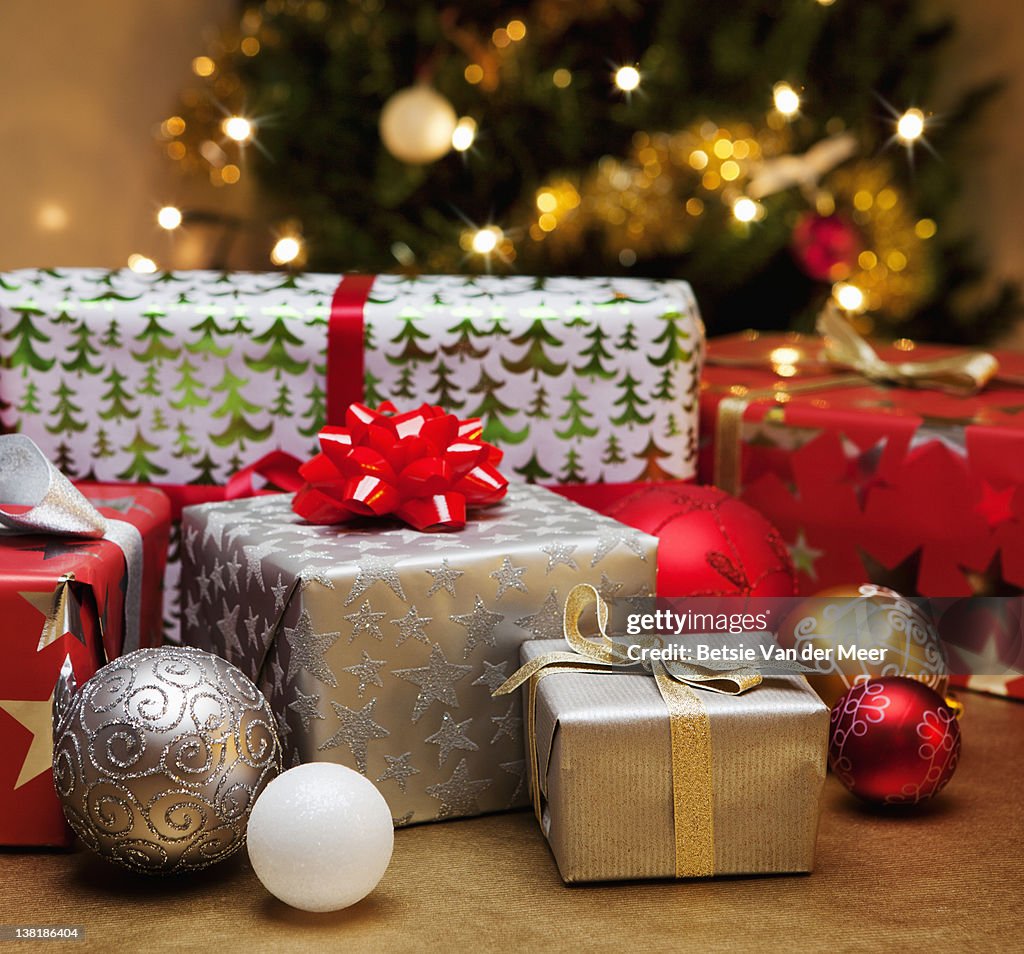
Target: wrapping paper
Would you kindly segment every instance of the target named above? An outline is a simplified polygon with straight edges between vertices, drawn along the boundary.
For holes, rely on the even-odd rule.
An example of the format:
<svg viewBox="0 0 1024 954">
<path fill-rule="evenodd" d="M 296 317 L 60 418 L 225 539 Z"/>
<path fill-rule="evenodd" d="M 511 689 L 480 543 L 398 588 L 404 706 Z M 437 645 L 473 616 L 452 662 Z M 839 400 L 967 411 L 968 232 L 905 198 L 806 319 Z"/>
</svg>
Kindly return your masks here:
<svg viewBox="0 0 1024 954">
<path fill-rule="evenodd" d="M 0 612 L 5 622 L 3 663 L 0 667 L 0 845 L 44 846 L 70 845 L 72 838 L 54 791 L 52 775 L 52 694 L 63 664 L 69 659 L 77 682 L 84 682 L 101 666 L 121 653 L 125 636 L 124 589 L 127 574 L 124 552 L 112 540 L 63 538 L 51 535 L 0 537 Z M 156 489 L 79 484 L 79 488 L 104 517 L 130 523 L 142 537 L 140 645 L 152 646 L 161 644 L 160 587 L 166 558 L 170 508 L 167 498 Z M 57 625 L 43 628 L 49 618 Z"/>
<path fill-rule="evenodd" d="M 352 383 L 328 380 L 328 342 L 338 276 L 188 272 L 140 275 L 127 271 L 64 269 L 0 274 L 0 353 L 6 364 L 0 387 L 2 424 L 25 432 L 71 476 L 89 471 L 105 481 L 151 481 L 174 485 L 222 483 L 241 466 L 276 448 L 307 458 L 326 413 L 330 389 Z M 485 438 L 504 448 L 507 472 L 543 482 L 630 481 L 663 475 L 684 478 L 693 475 L 697 385 L 704 332 L 688 284 L 634 279 L 537 279 L 528 277 L 380 276 L 372 280 L 362 312 L 364 403 L 392 399 L 401 407 L 428 400 L 460 415 L 485 418 Z"/>
<path fill-rule="evenodd" d="M 673 820 L 672 761 L 668 711 L 652 677 L 641 670 L 580 672 L 570 669 L 548 673 L 539 681 L 536 700 L 537 764 L 543 800 L 542 826 L 565 882 L 674 877 L 676 867 Z M 737 696 L 700 692 L 711 722 L 713 796 L 714 868 L 715 875 L 811 871 L 813 864 L 820 798 L 826 772 L 829 711 L 801 676 L 767 676 L 759 687 Z M 562 640 L 538 640 L 522 645 L 521 662 L 565 647 Z"/>
<path fill-rule="evenodd" d="M 327 760 L 349 765 L 374 780 L 388 801 L 397 825 L 471 815 L 527 804 L 522 718 L 515 698 L 494 699 L 490 694 L 516 670 L 523 641 L 556 636 L 562 632 L 562 602 L 574 583 L 591 582 L 606 596 L 630 597 L 654 593 L 657 540 L 576 505 L 543 488 L 512 483 L 505 503 L 477 513 L 459 533 L 429 534 L 383 520 L 335 527 L 305 525 L 290 509 L 290 496 L 278 495 L 188 508 L 183 517 L 184 642 L 218 653 L 240 666 L 268 695 L 278 720 L 287 765 Z"/>
<path fill-rule="evenodd" d="M 874 582 L 891 587 L 906 596 L 1013 596 L 1024 590 L 1024 355 L 998 353 L 1001 374 L 978 395 L 967 397 L 859 381 L 849 384 L 849 373 L 835 373 L 819 361 L 819 341 L 799 336 L 749 332 L 712 341 L 701 387 L 701 441 L 699 479 L 714 481 L 716 455 L 737 450 L 720 446 L 716 431 L 725 399 L 749 399 L 740 427 L 737 491 L 741 499 L 758 509 L 780 530 L 793 556 L 802 592 L 813 593 L 830 586 Z M 913 361 L 953 355 L 957 349 L 906 342 L 879 351 L 886 359 Z M 750 399 L 765 390 L 774 397 Z"/>
</svg>

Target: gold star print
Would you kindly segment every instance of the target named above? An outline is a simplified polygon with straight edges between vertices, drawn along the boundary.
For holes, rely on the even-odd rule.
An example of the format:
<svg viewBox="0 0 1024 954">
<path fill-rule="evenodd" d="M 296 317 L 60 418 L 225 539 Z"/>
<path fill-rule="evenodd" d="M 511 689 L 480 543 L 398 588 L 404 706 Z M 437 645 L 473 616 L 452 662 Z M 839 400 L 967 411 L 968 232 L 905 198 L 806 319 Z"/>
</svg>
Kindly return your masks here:
<svg viewBox="0 0 1024 954">
<path fill-rule="evenodd" d="M 403 602 L 406 598 L 395 564 L 396 560 L 370 555 L 364 555 L 357 561 L 358 573 L 351 590 L 345 601 L 346 606 L 350 605 L 374 585 L 378 581 L 388 586 Z"/>
<path fill-rule="evenodd" d="M 371 684 L 380 687 L 384 685 L 379 672 L 387 660 L 373 660 L 366 651 L 362 651 L 362 663 L 347 667 L 343 670 L 355 676 L 358 680 L 357 694 L 361 699 L 367 686 Z"/>
<path fill-rule="evenodd" d="M 426 737 L 425 742 L 439 745 L 438 760 L 438 766 L 442 766 L 453 749 L 477 751 L 479 746 L 466 736 L 466 728 L 473 722 L 472 717 L 462 722 L 456 722 L 449 713 L 445 712 L 442 718 L 442 724 L 438 731 L 430 736 Z"/>
<path fill-rule="evenodd" d="M 465 639 L 464 653 L 466 657 L 480 642 L 492 646 L 496 644 L 496 638 L 494 632 L 495 627 L 505 619 L 504 615 L 492 613 L 488 610 L 478 594 L 477 594 L 473 611 L 468 614 L 454 614 L 450 616 L 451 620 L 464 627 L 467 631 Z"/>
<path fill-rule="evenodd" d="M 432 785 L 426 788 L 426 792 L 441 803 L 437 814 L 439 819 L 455 815 L 471 815 L 479 813 L 478 794 L 492 784 L 492 779 L 471 780 L 469 776 L 466 759 L 462 759 L 448 782 Z"/>
<path fill-rule="evenodd" d="M 323 657 L 326 652 L 340 636 L 340 632 L 317 633 L 313 632 L 311 616 L 307 610 L 303 609 L 295 628 L 285 627 L 285 638 L 291 650 L 289 659 L 287 677 L 290 681 L 301 669 L 305 669 L 325 684 L 333 687 L 337 685 L 336 678 Z"/>
<path fill-rule="evenodd" d="M 452 664 L 448 662 L 441 647 L 436 644 L 432 646 L 428 666 L 396 670 L 394 674 L 420 688 L 413 710 L 411 720 L 416 723 L 433 701 L 439 701 L 450 707 L 458 708 L 459 704 L 454 684 L 465 677 L 471 670 L 472 666 Z"/>
<path fill-rule="evenodd" d="M 0 700 L 0 708 L 31 734 L 31 740 L 22 762 L 22 766 L 14 786 L 16 790 L 52 767 L 53 701 L 54 695 L 52 691 L 47 700 Z M 6 728 L 5 735 L 11 731 Z"/>
<path fill-rule="evenodd" d="M 367 766 L 367 741 L 389 737 L 389 731 L 374 721 L 372 717 L 377 700 L 372 698 L 361 710 L 354 710 L 332 701 L 331 705 L 341 723 L 340 727 L 334 735 L 318 747 L 319 751 L 338 746 L 343 742 L 347 743 L 355 759 L 359 771 L 365 775 Z"/>
<path fill-rule="evenodd" d="M 352 632 L 349 638 L 350 643 L 358 636 L 365 634 L 379 640 L 383 639 L 383 634 L 379 624 L 386 614 L 384 611 L 377 612 L 373 611 L 369 600 L 365 600 L 356 612 L 346 615 L 345 619 L 352 623 Z"/>
<path fill-rule="evenodd" d="M 515 589 L 527 593 L 527 587 L 521 577 L 527 568 L 523 566 L 519 567 L 513 565 L 510 558 L 506 556 L 503 560 L 502 566 L 490 574 L 490 578 L 495 579 L 498 584 L 495 600 L 499 600 L 509 589 Z"/>
</svg>

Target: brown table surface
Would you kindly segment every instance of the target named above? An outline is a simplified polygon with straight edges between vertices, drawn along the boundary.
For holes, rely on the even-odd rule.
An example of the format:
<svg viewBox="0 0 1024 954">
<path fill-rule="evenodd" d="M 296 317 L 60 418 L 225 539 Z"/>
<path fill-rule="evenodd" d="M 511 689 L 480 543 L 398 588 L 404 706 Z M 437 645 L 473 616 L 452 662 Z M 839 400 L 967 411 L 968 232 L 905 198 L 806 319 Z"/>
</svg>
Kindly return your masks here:
<svg viewBox="0 0 1024 954">
<path fill-rule="evenodd" d="M 1024 949 L 1024 827 L 1020 797 L 1024 779 L 1024 705 L 966 693 L 962 760 L 954 780 L 936 801 L 910 813 L 877 812 L 861 806 L 830 776 L 826 788 L 814 874 L 809 875 L 564 887 L 531 813 L 521 812 L 397 831 L 393 863 L 377 891 L 351 909 L 317 916 L 288 908 L 262 890 L 243 853 L 215 869 L 172 880 L 138 878 L 111 868 L 87 853 L 7 852 L 0 854 L 0 924 L 73 924 L 85 927 L 86 942 L 11 942 L 9 949 L 248 952 L 289 950 L 400 951 L 672 951 L 865 951 L 964 952 Z"/>
</svg>

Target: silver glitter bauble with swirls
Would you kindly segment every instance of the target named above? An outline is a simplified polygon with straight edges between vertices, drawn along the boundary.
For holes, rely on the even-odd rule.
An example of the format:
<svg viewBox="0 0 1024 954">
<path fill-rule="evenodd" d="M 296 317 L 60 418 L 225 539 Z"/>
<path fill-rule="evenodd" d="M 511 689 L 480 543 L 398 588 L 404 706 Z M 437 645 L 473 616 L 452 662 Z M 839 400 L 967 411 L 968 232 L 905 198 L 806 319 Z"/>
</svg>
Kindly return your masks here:
<svg viewBox="0 0 1024 954">
<path fill-rule="evenodd" d="M 205 867 L 227 857 L 243 846 L 249 813 L 261 791 L 281 770 L 281 751 L 270 706 L 260 691 L 238 668 L 218 657 L 193 648 L 165 647 L 135 651 L 107 664 L 79 688 L 65 670 L 54 698 L 54 781 L 67 820 L 86 845 L 103 857 L 138 872 L 168 874 Z"/>
</svg>

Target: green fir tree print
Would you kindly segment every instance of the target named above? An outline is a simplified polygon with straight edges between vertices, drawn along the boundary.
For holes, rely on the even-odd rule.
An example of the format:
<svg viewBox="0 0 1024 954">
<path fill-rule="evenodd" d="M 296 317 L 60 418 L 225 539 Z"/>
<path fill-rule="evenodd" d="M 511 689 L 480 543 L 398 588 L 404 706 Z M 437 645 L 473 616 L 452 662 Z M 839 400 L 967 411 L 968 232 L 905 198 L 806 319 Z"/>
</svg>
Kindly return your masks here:
<svg viewBox="0 0 1024 954">
<path fill-rule="evenodd" d="M 77 469 L 72 455 L 70 446 L 66 442 L 62 441 L 57 446 L 54 466 L 62 473 L 69 478 L 73 478 L 77 477 Z"/>
<path fill-rule="evenodd" d="M 645 482 L 655 482 L 673 479 L 672 475 L 661 466 L 659 461 L 671 456 L 670 452 L 661 449 L 656 443 L 652 434 L 643 450 L 632 456 L 644 462 L 644 467 L 636 479 Z"/>
<path fill-rule="evenodd" d="M 91 449 L 91 454 L 94 459 L 103 459 L 115 456 L 116 451 L 110 440 L 108 433 L 105 428 L 100 427 L 97 432 L 95 441 Z"/>
<path fill-rule="evenodd" d="M 215 339 L 230 334 L 230 329 L 223 328 L 218 325 L 215 318 L 215 313 L 222 313 L 224 309 L 208 309 L 206 317 L 200 322 L 190 328 L 191 332 L 199 333 L 199 337 L 185 346 L 191 354 L 222 358 L 228 356 L 231 350 L 230 346 L 219 346 Z"/>
<path fill-rule="evenodd" d="M 527 416 L 539 420 L 545 420 L 550 419 L 549 396 L 547 390 L 543 385 L 539 385 L 536 389 L 533 397 L 527 410 Z"/>
<path fill-rule="evenodd" d="M 172 456 L 179 459 L 193 456 L 200 450 L 199 446 L 195 441 L 192 436 L 191 430 L 185 422 L 180 422 L 176 425 L 175 432 L 175 437 L 173 445 Z"/>
<path fill-rule="evenodd" d="M 180 348 L 173 348 L 167 343 L 167 339 L 174 340 L 175 333 L 161 324 L 161 319 L 166 318 L 167 314 L 165 310 L 152 306 L 145 310 L 142 314 L 147 320 L 147 326 L 133 339 L 146 345 L 141 351 L 131 352 L 138 362 L 157 362 L 176 359 L 180 353 Z"/>
<path fill-rule="evenodd" d="M 167 421 L 162 407 L 158 405 L 153 408 L 151 419 L 150 430 L 155 433 L 163 431 L 169 430 L 170 426 Z"/>
<path fill-rule="evenodd" d="M 662 367 L 690 360 L 693 352 L 684 346 L 683 341 L 690 338 L 689 334 L 681 325 L 682 315 L 678 312 L 668 312 L 662 316 L 665 323 L 663 330 L 654 340 L 654 344 L 663 344 L 662 353 L 648 357 L 649 362 L 656 367 Z"/>
<path fill-rule="evenodd" d="M 20 400 L 16 406 L 16 409 L 23 414 L 39 414 L 41 410 L 39 403 L 39 390 L 36 381 L 29 380 Z"/>
<path fill-rule="evenodd" d="M 170 406 L 177 410 L 209 406 L 210 399 L 202 394 L 203 381 L 196 376 L 197 366 L 192 364 L 186 356 L 181 362 L 176 369 L 178 377 L 170 391 L 181 395 L 178 399 L 170 402 Z"/>
<path fill-rule="evenodd" d="M 609 336 L 598 323 L 584 337 L 591 343 L 581 351 L 581 356 L 588 359 L 584 364 L 573 369 L 577 375 L 591 378 L 612 379 L 615 375 L 615 370 L 604 366 L 604 362 L 612 360 L 612 355 L 604 345 Z"/>
<path fill-rule="evenodd" d="M 57 419 L 52 423 L 46 425 L 46 430 L 51 434 L 86 431 L 87 423 L 79 418 L 82 413 L 82 407 L 74 403 L 71 398 L 76 394 L 63 379 L 53 393 L 58 399 L 50 415 L 57 415 Z"/>
<path fill-rule="evenodd" d="M 622 334 L 616 343 L 616 349 L 620 351 L 630 352 L 637 350 L 637 340 L 635 324 L 631 321 L 627 321 Z"/>
<path fill-rule="evenodd" d="M 217 464 L 213 461 L 207 451 L 199 460 L 193 464 L 193 468 L 197 475 L 188 482 L 194 485 L 215 485 L 219 483 L 217 476 Z"/>
<path fill-rule="evenodd" d="M 559 475 L 559 481 L 563 484 L 578 484 L 585 482 L 585 477 L 580 467 L 580 459 L 578 451 L 575 447 L 570 446 L 568 450 L 563 468 Z"/>
<path fill-rule="evenodd" d="M 527 345 L 526 350 L 520 358 L 513 360 L 502 356 L 502 365 L 510 372 L 516 374 L 524 374 L 532 371 L 535 382 L 540 373 L 550 376 L 559 376 L 566 370 L 567 362 L 558 363 L 546 353 L 545 348 L 558 345 L 562 343 L 550 332 L 544 319 L 536 317 L 526 331 L 511 339 L 510 343 L 518 346 Z"/>
<path fill-rule="evenodd" d="M 211 413 L 214 418 L 228 417 L 227 423 L 223 431 L 218 434 L 211 434 L 210 438 L 216 446 L 225 447 L 237 444 L 243 450 L 247 441 L 256 442 L 266 440 L 272 432 L 272 425 L 258 427 L 245 416 L 255 414 L 263 410 L 260 406 L 246 399 L 242 392 L 242 388 L 249 383 L 249 379 L 240 377 L 232 373 L 229 367 L 225 366 L 221 381 L 213 387 L 213 391 L 224 393 L 224 401 Z"/>
<path fill-rule="evenodd" d="M 413 385 L 414 370 L 412 364 L 403 367 L 395 386 L 394 393 L 394 397 L 406 400 L 410 400 L 414 398 L 415 392 Z"/>
<path fill-rule="evenodd" d="M 527 462 L 521 467 L 514 468 L 515 472 L 525 479 L 529 483 L 534 483 L 551 479 L 552 474 L 541 466 L 535 451 Z"/>
<path fill-rule="evenodd" d="M 105 407 L 99 411 L 99 416 L 104 420 L 120 420 L 137 418 L 140 413 L 139 409 L 131 407 L 128 403 L 131 397 L 130 393 L 123 386 L 128 377 L 119 372 L 116 367 L 112 367 L 107 376 L 103 378 L 103 382 L 111 386 L 101 397 Z"/>
<path fill-rule="evenodd" d="M 138 393 L 150 396 L 158 397 L 162 394 L 162 390 L 159 380 L 159 365 L 155 362 L 147 365 L 145 373 L 138 389 Z"/>
<path fill-rule="evenodd" d="M 308 403 L 302 414 L 302 419 L 309 422 L 306 427 L 298 429 L 299 434 L 305 437 L 314 437 L 326 423 L 326 393 L 320 385 L 319 379 L 315 379 L 309 391 L 303 396 Z"/>
<path fill-rule="evenodd" d="M 440 406 L 449 412 L 454 412 L 462 409 L 466 404 L 465 400 L 461 400 L 457 397 L 458 385 L 452 374 L 452 370 L 442 360 L 437 363 L 432 372 L 432 380 L 428 390 L 434 404 Z"/>
<path fill-rule="evenodd" d="M 563 440 L 569 440 L 584 437 L 588 438 L 594 436 L 598 433 L 598 429 L 588 424 L 587 419 L 593 419 L 593 413 L 584 406 L 585 397 L 574 384 L 566 398 L 568 405 L 565 413 L 559 416 L 559 420 L 566 421 L 567 425 L 564 429 L 555 431 L 556 436 Z"/>
<path fill-rule="evenodd" d="M 79 322 L 72 333 L 73 343 L 70 349 L 70 359 L 60 362 L 65 371 L 73 373 L 80 377 L 84 374 L 95 376 L 102 372 L 102 366 L 94 364 L 89 359 L 99 357 L 101 353 L 91 342 L 93 332 L 89 328 L 84 322 Z"/>
<path fill-rule="evenodd" d="M 666 368 L 660 373 L 657 385 L 652 395 L 652 400 L 663 402 L 671 402 L 675 400 L 674 376 L 671 368 Z"/>
<path fill-rule="evenodd" d="M 626 459 L 623 455 L 623 450 L 616 434 L 612 432 L 609 436 L 604 448 L 601 459 L 603 464 L 610 466 L 625 463 Z"/>
<path fill-rule="evenodd" d="M 302 346 L 302 339 L 289 330 L 282 314 L 278 314 L 267 330 L 251 339 L 255 344 L 268 346 L 266 352 L 258 358 L 245 357 L 245 364 L 251 369 L 260 373 L 273 370 L 275 380 L 280 380 L 282 372 L 293 376 L 301 374 L 309 367 L 309 361 L 297 359 L 288 353 L 287 345 Z M 289 315 L 293 311 L 288 309 Z"/>
<path fill-rule="evenodd" d="M 37 327 L 37 319 L 46 314 L 34 302 L 29 301 L 11 307 L 11 311 L 20 316 L 15 325 L 2 335 L 6 341 L 16 342 L 13 352 L 4 358 L 3 367 L 8 369 L 21 368 L 22 377 L 27 376 L 30 370 L 47 371 L 54 365 L 55 359 L 42 357 L 36 350 L 34 343 L 49 343 L 51 339 Z"/>
<path fill-rule="evenodd" d="M 112 318 L 109 323 L 100 340 L 100 344 L 108 351 L 119 350 L 122 344 L 120 327 L 116 318 Z"/>
<path fill-rule="evenodd" d="M 118 479 L 128 481 L 143 483 L 151 482 L 152 478 L 167 475 L 167 470 L 155 461 L 150 459 L 150 455 L 160 450 L 159 446 L 146 440 L 141 430 L 137 428 L 133 440 L 121 449 L 130 454 L 132 459 L 126 468 L 117 475 Z"/>
<path fill-rule="evenodd" d="M 647 399 L 643 398 L 637 390 L 640 382 L 627 371 L 623 377 L 617 384 L 618 389 L 623 393 L 613 402 L 615 406 L 623 408 L 621 413 L 612 418 L 612 423 L 617 426 L 643 424 L 649 424 L 654 418 L 653 414 L 646 415 L 642 413 L 642 408 L 648 404 Z"/>
<path fill-rule="evenodd" d="M 273 416 L 286 418 L 291 416 L 292 412 L 292 405 L 290 389 L 288 383 L 282 383 L 279 387 L 270 411 Z"/>
<path fill-rule="evenodd" d="M 481 418 L 483 422 L 483 439 L 501 445 L 512 445 L 522 443 L 529 434 L 529 425 L 517 431 L 511 429 L 504 423 L 503 418 L 515 414 L 515 409 L 501 401 L 497 394 L 497 389 L 503 384 L 488 375 L 482 365 L 479 379 L 475 385 L 468 389 L 468 393 L 481 395 L 479 404 L 467 416 Z"/>
<path fill-rule="evenodd" d="M 386 399 L 378 387 L 382 380 L 367 369 L 364 374 L 364 403 L 370 407 L 376 407 Z"/>
<path fill-rule="evenodd" d="M 397 335 L 389 341 L 393 344 L 402 344 L 402 351 L 396 355 L 388 355 L 386 360 L 395 365 L 404 365 L 410 362 L 417 362 L 428 361 L 434 357 L 433 352 L 425 350 L 420 346 L 419 341 L 430 340 L 430 335 L 416 327 L 416 321 L 422 316 L 417 312 L 406 312 L 400 316 L 403 326 Z"/>
<path fill-rule="evenodd" d="M 446 356 L 453 357 L 458 356 L 460 360 L 477 360 L 487 355 L 487 349 L 478 347 L 473 343 L 472 336 L 480 337 L 489 333 L 478 328 L 474 325 L 471 314 L 467 314 L 459 322 L 447 329 L 449 333 L 457 334 L 455 340 L 448 345 L 442 346 L 441 350 Z"/>
</svg>

